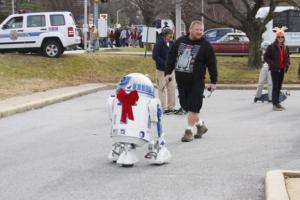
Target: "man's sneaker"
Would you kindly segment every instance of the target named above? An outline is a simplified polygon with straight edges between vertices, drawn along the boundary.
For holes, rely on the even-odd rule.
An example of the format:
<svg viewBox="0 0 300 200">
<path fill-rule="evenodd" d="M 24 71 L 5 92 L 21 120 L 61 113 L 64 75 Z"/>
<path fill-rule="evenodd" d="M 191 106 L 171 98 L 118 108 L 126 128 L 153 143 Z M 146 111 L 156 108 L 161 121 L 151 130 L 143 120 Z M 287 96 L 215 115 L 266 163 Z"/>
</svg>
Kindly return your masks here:
<svg viewBox="0 0 300 200">
<path fill-rule="evenodd" d="M 168 115 L 169 113 L 170 115 L 171 110 L 167 109 L 168 110 L 164 110 L 164 114 Z"/>
<path fill-rule="evenodd" d="M 279 104 L 275 104 L 277 105 L 273 105 L 273 111 L 282 111 L 285 109 Z"/>
<path fill-rule="evenodd" d="M 182 115 L 186 114 L 186 111 L 185 111 L 181 108 L 177 110 L 173 113 L 177 115 Z"/>
<path fill-rule="evenodd" d="M 202 126 L 198 125 L 196 125 L 197 131 L 198 132 L 194 135 L 194 139 L 195 138 L 199 139 L 203 137 L 201 136 L 206 133 L 208 130 L 208 128 L 203 124 Z"/>
<path fill-rule="evenodd" d="M 192 130 L 186 129 L 185 132 L 184 136 L 181 138 L 181 141 L 184 142 L 189 142 L 193 140 L 193 135 Z"/>
<path fill-rule="evenodd" d="M 257 97 L 254 98 L 254 103 L 255 103 L 259 100 L 261 99 Z"/>
<path fill-rule="evenodd" d="M 169 115 L 175 113 L 177 111 L 174 109 L 168 109 L 164 111 L 165 116 L 166 115 Z"/>
</svg>

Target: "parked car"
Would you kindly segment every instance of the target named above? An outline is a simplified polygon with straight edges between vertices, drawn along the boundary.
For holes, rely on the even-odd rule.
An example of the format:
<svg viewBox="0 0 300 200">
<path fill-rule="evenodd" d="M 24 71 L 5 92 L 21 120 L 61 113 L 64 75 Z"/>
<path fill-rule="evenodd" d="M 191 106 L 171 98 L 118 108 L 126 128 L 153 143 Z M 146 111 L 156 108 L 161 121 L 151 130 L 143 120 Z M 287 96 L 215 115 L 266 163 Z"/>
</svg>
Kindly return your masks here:
<svg viewBox="0 0 300 200">
<path fill-rule="evenodd" d="M 211 43 L 217 55 L 248 55 L 249 49 L 249 40 L 245 33 L 227 33 L 227 34 L 218 40 L 219 41 L 211 42 Z"/>
<path fill-rule="evenodd" d="M 218 40 L 228 33 L 231 33 L 236 32 L 236 29 L 230 28 L 212 28 L 214 29 L 209 29 L 204 32 L 204 37 L 210 42 L 216 41 Z"/>
<path fill-rule="evenodd" d="M 39 13 L 28 13 L 16 14 L 8 16 L 0 25 L 0 52 L 12 52 L 16 51 L 21 52 L 36 52 L 40 53 L 45 56 L 53 58 L 58 57 L 63 53 L 65 49 L 69 47 L 78 45 L 80 42 L 80 37 L 77 35 L 76 26 L 71 12 L 41 12 Z"/>
</svg>

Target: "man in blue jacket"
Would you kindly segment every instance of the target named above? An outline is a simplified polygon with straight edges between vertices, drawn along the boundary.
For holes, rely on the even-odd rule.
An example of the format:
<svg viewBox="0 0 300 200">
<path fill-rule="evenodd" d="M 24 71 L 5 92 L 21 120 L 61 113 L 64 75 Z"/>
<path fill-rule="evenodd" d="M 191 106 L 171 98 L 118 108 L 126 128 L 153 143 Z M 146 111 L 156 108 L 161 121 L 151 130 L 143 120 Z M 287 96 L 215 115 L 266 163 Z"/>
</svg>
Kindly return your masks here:
<svg viewBox="0 0 300 200">
<path fill-rule="evenodd" d="M 166 68 L 167 57 L 169 53 L 169 51 L 173 44 L 173 32 L 172 30 L 168 28 L 164 28 L 162 31 L 161 35 L 159 35 L 157 41 L 155 45 L 152 53 L 152 57 L 156 64 L 156 83 L 157 85 L 159 98 L 162 104 L 162 108 L 164 109 L 164 113 L 166 114 L 170 114 L 176 112 L 175 108 L 174 110 L 175 104 L 175 79 L 174 72 L 171 74 L 170 79 L 166 81 L 164 77 L 165 72 Z"/>
</svg>

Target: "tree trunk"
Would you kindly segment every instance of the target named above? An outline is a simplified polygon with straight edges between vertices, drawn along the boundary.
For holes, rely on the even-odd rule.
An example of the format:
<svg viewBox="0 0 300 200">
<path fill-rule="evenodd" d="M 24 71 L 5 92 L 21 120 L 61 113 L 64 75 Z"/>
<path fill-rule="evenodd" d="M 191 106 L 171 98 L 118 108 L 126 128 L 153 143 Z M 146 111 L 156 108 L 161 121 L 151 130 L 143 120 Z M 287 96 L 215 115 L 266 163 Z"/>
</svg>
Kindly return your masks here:
<svg viewBox="0 0 300 200">
<path fill-rule="evenodd" d="M 258 32 L 260 31 L 252 31 L 248 34 L 247 34 L 250 41 L 249 42 L 249 46 L 248 63 L 248 67 L 251 68 L 260 68 L 262 64 L 262 61 L 260 48 L 262 40 L 261 35 L 263 34 Z"/>
</svg>

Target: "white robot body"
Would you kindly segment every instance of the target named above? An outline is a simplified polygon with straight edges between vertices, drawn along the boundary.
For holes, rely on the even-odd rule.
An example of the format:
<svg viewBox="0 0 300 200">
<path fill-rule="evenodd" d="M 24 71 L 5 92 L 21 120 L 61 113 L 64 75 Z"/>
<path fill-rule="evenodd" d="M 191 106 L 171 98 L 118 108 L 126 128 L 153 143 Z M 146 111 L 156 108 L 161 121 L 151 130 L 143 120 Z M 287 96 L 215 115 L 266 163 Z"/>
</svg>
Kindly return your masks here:
<svg viewBox="0 0 300 200">
<path fill-rule="evenodd" d="M 109 159 L 124 166 L 130 166 L 139 161 L 135 153 L 136 147 L 140 147 L 148 143 L 149 152 L 144 156 L 157 164 L 162 164 L 167 162 L 171 159 L 171 155 L 165 146 L 165 142 L 163 138 L 161 123 L 162 111 L 160 101 L 154 97 L 154 88 L 152 82 L 144 75 L 138 73 L 134 73 L 123 77 L 116 91 L 116 95 L 109 98 L 107 103 L 109 116 L 112 125 L 111 128 L 111 137 L 114 143 L 113 148 L 109 154 Z M 130 118 L 130 113 L 132 110 L 132 115 Z M 155 134 L 152 133 L 154 129 Z"/>
<path fill-rule="evenodd" d="M 121 123 L 120 118 L 122 111 L 122 106 L 116 97 L 113 104 L 114 112 L 112 116 L 112 129 L 111 136 L 114 142 L 131 143 L 135 144 L 138 146 L 142 146 L 150 141 L 150 129 L 149 114 L 148 109 L 146 109 L 141 106 L 132 106 L 133 113 L 134 113 L 134 121 L 132 120 L 128 120 L 128 118 L 126 123 Z M 139 96 L 138 104 L 147 105 L 149 104 L 149 99 L 145 97 L 141 96 Z M 135 115 L 138 112 L 138 116 Z"/>
</svg>

